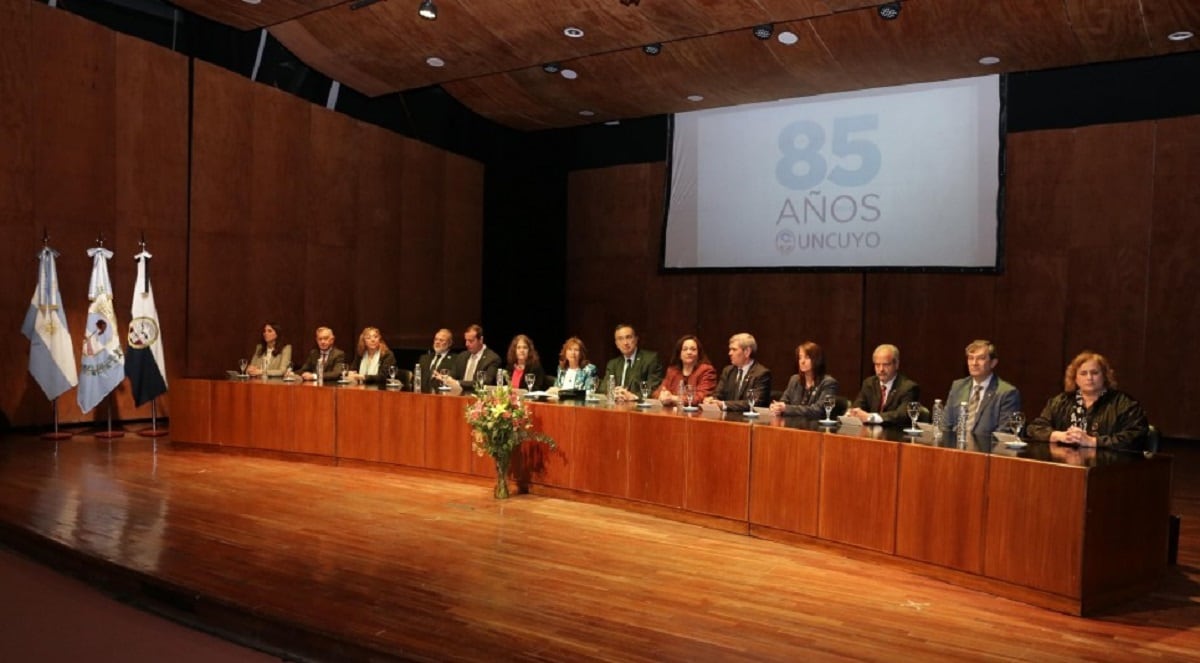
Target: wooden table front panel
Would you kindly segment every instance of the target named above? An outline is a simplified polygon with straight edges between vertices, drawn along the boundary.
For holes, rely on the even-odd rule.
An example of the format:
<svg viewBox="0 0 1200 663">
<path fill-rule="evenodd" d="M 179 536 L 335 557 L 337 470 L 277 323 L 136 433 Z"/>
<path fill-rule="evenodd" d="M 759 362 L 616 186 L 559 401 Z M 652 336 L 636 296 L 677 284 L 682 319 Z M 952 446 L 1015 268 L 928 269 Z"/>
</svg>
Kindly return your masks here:
<svg viewBox="0 0 1200 663">
<path fill-rule="evenodd" d="M 465 419 L 465 409 L 470 400 L 466 397 L 446 395 L 431 395 L 426 398 L 425 417 L 426 443 L 424 457 L 428 468 L 467 474 L 472 473 L 472 464 L 475 457 L 471 443 L 471 430 Z"/>
<path fill-rule="evenodd" d="M 744 423 L 726 422 L 700 418 L 687 419 L 688 440 L 686 485 L 684 506 L 688 510 L 743 521 L 748 519 L 751 426 Z"/>
<path fill-rule="evenodd" d="M 208 380 L 176 379 L 172 382 L 168 396 L 171 401 L 169 425 L 172 440 L 193 443 L 213 443 L 210 420 L 212 416 L 212 392 L 213 382 Z"/>
<path fill-rule="evenodd" d="M 297 385 L 256 381 L 242 385 L 249 393 L 250 401 L 250 419 L 248 423 L 250 434 L 250 446 L 257 448 L 275 450 L 290 450 L 294 448 L 293 440 L 297 426 L 293 390 L 303 388 Z"/>
<path fill-rule="evenodd" d="M 982 573 L 983 557 L 983 527 L 988 456 L 984 454 L 903 443 L 899 450 L 899 490 L 896 531 L 896 554 L 910 558 L 977 574 Z"/>
<path fill-rule="evenodd" d="M 337 424 L 336 429 L 337 457 L 378 462 L 381 460 L 382 394 L 377 389 L 349 388 L 339 388 L 337 392 L 336 405 Z"/>
<path fill-rule="evenodd" d="M 862 437 L 826 434 L 822 447 L 818 532 L 821 538 L 894 554 L 897 496 L 899 443 Z"/>
<path fill-rule="evenodd" d="M 542 443 L 530 442 L 523 444 L 518 458 L 514 460 L 514 473 L 519 482 L 528 481 L 544 485 L 566 488 L 570 486 L 570 473 L 574 458 L 575 416 L 576 408 L 551 404 L 535 403 L 531 407 L 535 428 L 552 438 L 557 446 L 553 449 Z"/>
<path fill-rule="evenodd" d="M 332 457 L 336 455 L 336 405 L 337 389 L 332 387 L 318 387 L 307 385 L 281 385 L 276 390 L 291 395 L 291 404 L 285 411 L 285 417 L 294 427 L 293 432 L 282 439 L 282 450 L 300 453 L 313 454 Z M 281 424 L 280 430 L 286 430 L 286 424 Z"/>
<path fill-rule="evenodd" d="M 820 467 L 822 436 L 820 432 L 790 429 L 781 427 L 755 426 L 751 450 L 749 518 L 752 523 L 813 536 L 817 534 Z"/>
<path fill-rule="evenodd" d="M 242 382 L 226 381 L 213 381 L 212 386 L 212 410 L 214 414 L 211 420 L 212 441 L 217 444 L 244 447 L 259 446 L 253 438 L 250 429 L 252 408 L 249 385 Z"/>
<path fill-rule="evenodd" d="M 433 397 L 407 392 L 381 392 L 380 433 L 380 448 L 378 457 L 381 462 L 399 464 L 414 467 L 425 467 L 426 416 L 425 405 Z"/>
<path fill-rule="evenodd" d="M 669 414 L 631 416 L 630 422 L 628 451 L 629 484 L 628 497 L 636 500 L 679 508 L 683 507 L 686 472 L 687 434 L 685 418 Z"/>
<path fill-rule="evenodd" d="M 1154 583 L 1166 572 L 1170 506 L 1170 460 L 1159 456 L 1148 461 L 1090 470 L 1087 488 L 1088 500 L 1082 588 L 1085 603 L 1127 586 Z"/>
<path fill-rule="evenodd" d="M 1081 568 L 1087 472 L 1087 468 L 992 455 L 989 465 L 985 534 L 984 574 L 989 577 L 1077 599 L 1081 597 Z"/>
<path fill-rule="evenodd" d="M 575 429 L 571 467 L 570 488 L 585 492 L 624 497 L 628 494 L 628 455 L 629 421 L 632 416 L 647 416 L 640 414 L 632 414 L 625 410 L 612 410 L 578 407 L 574 409 L 575 419 Z"/>
</svg>

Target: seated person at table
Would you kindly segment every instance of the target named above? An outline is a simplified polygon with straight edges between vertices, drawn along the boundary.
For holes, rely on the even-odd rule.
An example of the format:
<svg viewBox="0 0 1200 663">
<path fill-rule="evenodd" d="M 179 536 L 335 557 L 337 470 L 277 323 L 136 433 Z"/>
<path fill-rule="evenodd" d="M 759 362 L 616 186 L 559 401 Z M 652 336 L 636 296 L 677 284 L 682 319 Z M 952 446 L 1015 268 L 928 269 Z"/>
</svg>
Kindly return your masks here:
<svg viewBox="0 0 1200 663">
<path fill-rule="evenodd" d="M 494 384 L 497 373 L 501 367 L 502 361 L 498 354 L 486 346 L 482 326 L 475 324 L 468 327 L 464 334 L 466 349 L 456 357 L 449 376 L 443 378 L 442 382 L 450 386 L 453 391 L 466 390 L 475 390 L 477 377 L 481 372 L 483 385 Z"/>
<path fill-rule="evenodd" d="M 299 370 L 301 377 L 304 381 L 314 381 L 318 378 L 316 372 L 319 364 L 323 367 L 322 380 L 337 380 L 346 364 L 346 357 L 344 352 L 334 346 L 335 338 L 331 329 L 327 327 L 318 327 L 315 334 L 317 347 L 310 352 L 306 360 Z"/>
<path fill-rule="evenodd" d="M 993 371 L 998 362 L 995 346 L 987 340 L 975 340 L 966 347 L 966 360 L 969 376 L 953 382 L 946 400 L 947 411 L 941 425 L 945 431 L 956 430 L 959 418 L 960 403 L 966 403 L 966 431 L 978 440 L 990 439 L 992 433 L 1007 426 L 1011 414 L 1021 410 L 1021 400 L 1019 392 L 1013 385 L 1002 380 Z"/>
<path fill-rule="evenodd" d="M 773 414 L 787 416 L 800 416 L 814 418 L 820 418 L 825 416 L 824 400 L 826 396 L 836 397 L 839 389 L 838 381 L 826 373 L 826 367 L 822 348 L 814 342 L 806 341 L 797 347 L 798 373 L 792 376 L 780 400 L 771 403 L 770 408 Z"/>
<path fill-rule="evenodd" d="M 716 390 L 716 372 L 705 352 L 699 339 L 693 335 L 685 335 L 678 340 L 666 371 L 666 376 L 656 397 L 664 404 L 670 405 L 682 402 L 684 385 L 690 385 L 693 390 L 693 403 L 700 403 Z"/>
<path fill-rule="evenodd" d="M 558 369 L 554 387 L 564 390 L 586 390 L 590 381 L 594 387 L 597 377 L 596 365 L 589 362 L 585 345 L 582 340 L 577 337 L 571 337 L 564 342 L 559 354 Z"/>
<path fill-rule="evenodd" d="M 389 367 L 396 367 L 396 360 L 392 352 L 382 338 L 380 331 L 374 327 L 367 327 L 361 332 L 356 349 L 356 361 L 347 378 L 356 383 L 379 384 L 387 383 Z"/>
<path fill-rule="evenodd" d="M 1105 356 L 1085 350 L 1075 357 L 1066 368 L 1064 379 L 1064 392 L 1051 398 L 1041 413 L 1028 427 L 1028 435 L 1035 440 L 1090 447 L 1101 447 L 1117 449 L 1135 449 L 1146 437 L 1148 430 L 1147 418 L 1140 404 L 1124 392 L 1117 390 L 1116 375 Z"/>
<path fill-rule="evenodd" d="M 616 387 L 615 396 L 617 400 L 637 400 L 641 382 L 647 382 L 650 394 L 658 389 L 663 379 L 663 370 L 656 352 L 645 350 L 640 350 L 638 346 L 639 340 L 635 329 L 630 325 L 621 323 L 614 329 L 614 341 L 621 355 L 609 361 L 606 367 L 605 376 L 614 376 Z"/>
<path fill-rule="evenodd" d="M 266 365 L 266 373 L 268 377 L 283 377 L 290 366 L 291 362 L 292 349 L 290 344 L 283 343 L 279 338 L 279 326 L 272 322 L 266 322 L 261 331 L 260 340 L 256 347 L 246 371 L 249 376 L 261 376 L 263 372 L 264 361 Z"/>
<path fill-rule="evenodd" d="M 724 368 L 720 377 L 714 394 L 702 401 L 706 404 L 716 404 L 721 410 L 739 412 L 748 411 L 751 406 L 748 397 L 752 392 L 756 403 L 765 403 L 770 399 L 771 389 L 771 370 L 756 361 L 757 343 L 753 336 L 747 333 L 738 333 L 729 338 L 728 351 L 731 365 Z"/>
<path fill-rule="evenodd" d="M 453 343 L 453 336 L 451 330 L 443 328 L 436 332 L 433 341 L 431 350 L 425 353 L 419 358 L 418 363 L 423 379 L 421 392 L 430 394 L 438 385 L 437 377 L 442 371 L 449 372 L 454 362 L 454 357 L 450 354 Z"/>
<path fill-rule="evenodd" d="M 900 360 L 900 351 L 895 345 L 883 344 L 876 348 L 872 355 L 875 374 L 863 381 L 860 391 L 846 414 L 870 424 L 901 425 L 910 422 L 906 407 L 910 401 L 919 401 L 920 394 L 919 385 L 899 372 Z"/>
<path fill-rule="evenodd" d="M 510 343 L 507 353 L 507 364 L 510 375 L 511 383 L 515 388 L 538 390 L 544 387 L 546 379 L 545 372 L 541 364 L 540 357 L 531 339 L 523 334 L 518 334 Z M 528 383 L 527 376 L 533 376 L 532 388 Z"/>
</svg>

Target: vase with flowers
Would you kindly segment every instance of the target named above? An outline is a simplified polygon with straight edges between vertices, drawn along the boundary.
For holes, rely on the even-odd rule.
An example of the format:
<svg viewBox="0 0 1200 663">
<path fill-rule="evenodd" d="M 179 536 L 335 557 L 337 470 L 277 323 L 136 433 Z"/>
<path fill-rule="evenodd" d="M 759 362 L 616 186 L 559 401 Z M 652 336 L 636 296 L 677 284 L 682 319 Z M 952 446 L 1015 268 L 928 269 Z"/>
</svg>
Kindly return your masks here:
<svg viewBox="0 0 1200 663">
<path fill-rule="evenodd" d="M 490 456 L 495 464 L 497 478 L 493 493 L 496 500 L 509 497 L 507 477 L 512 454 L 524 441 L 533 440 L 555 448 L 555 442 L 548 436 L 534 429 L 531 413 L 528 406 L 512 388 L 505 386 L 488 389 L 479 395 L 465 408 L 465 418 L 472 431 L 472 447 L 479 456 Z"/>
</svg>

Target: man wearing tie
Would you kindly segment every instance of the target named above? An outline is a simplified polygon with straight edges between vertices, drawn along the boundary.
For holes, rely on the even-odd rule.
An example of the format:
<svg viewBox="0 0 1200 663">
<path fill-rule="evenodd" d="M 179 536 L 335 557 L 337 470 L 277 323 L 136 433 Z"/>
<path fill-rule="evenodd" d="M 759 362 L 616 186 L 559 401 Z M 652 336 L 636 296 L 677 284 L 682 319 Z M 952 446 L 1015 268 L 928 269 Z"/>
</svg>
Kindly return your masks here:
<svg viewBox="0 0 1200 663">
<path fill-rule="evenodd" d="M 605 376 L 614 376 L 616 387 L 615 395 L 618 400 L 637 400 L 637 394 L 641 381 L 647 381 L 649 385 L 649 393 L 653 393 L 662 382 L 664 375 L 657 353 L 638 349 L 638 337 L 633 327 L 627 324 L 619 324 L 614 331 L 614 341 L 621 355 L 609 361 L 606 366 Z"/>
<path fill-rule="evenodd" d="M 483 384 L 494 384 L 497 373 L 503 363 L 500 356 L 486 346 L 481 325 L 475 324 L 467 328 L 464 334 L 465 351 L 456 356 L 449 378 L 443 380 L 455 391 L 476 389 L 476 374 L 484 372 Z"/>
<path fill-rule="evenodd" d="M 443 328 L 436 332 L 433 341 L 432 350 L 421 355 L 418 361 L 422 377 L 422 393 L 432 393 L 436 384 L 434 377 L 440 369 L 449 372 L 452 366 L 454 359 L 450 353 L 453 343 L 453 336 L 451 330 Z"/>
<path fill-rule="evenodd" d="M 324 381 L 337 380 L 340 376 L 340 371 L 347 365 L 345 353 L 334 346 L 335 337 L 331 329 L 327 327 L 319 327 L 315 330 L 317 347 L 310 352 L 306 360 L 299 370 L 301 376 L 304 381 L 315 381 L 317 377 L 317 369 L 319 365 L 323 367 L 322 376 Z"/>
<path fill-rule="evenodd" d="M 723 369 L 717 388 L 713 395 L 705 399 L 704 403 L 718 405 L 722 410 L 737 412 L 749 411 L 750 406 L 748 395 L 752 389 L 757 403 L 768 404 L 771 399 L 771 370 L 756 361 L 757 343 L 753 336 L 747 333 L 738 333 L 729 338 L 728 354 L 731 364 Z"/>
<path fill-rule="evenodd" d="M 955 430 L 960 416 L 960 403 L 966 403 L 966 431 L 980 441 L 987 441 L 994 431 L 1006 425 L 1011 414 L 1021 410 L 1021 398 L 1017 388 L 994 375 L 994 369 L 998 362 L 995 346 L 987 340 L 975 340 L 966 347 L 966 359 L 969 376 L 955 381 L 951 387 L 946 402 L 947 412 L 941 426 L 945 431 Z"/>
<path fill-rule="evenodd" d="M 919 401 L 919 385 L 899 372 L 900 360 L 900 351 L 895 345 L 884 344 L 877 347 L 872 355 L 875 374 L 864 380 L 859 393 L 846 414 L 857 418 L 864 423 L 892 425 L 908 422 L 907 406 L 910 401 Z"/>
</svg>

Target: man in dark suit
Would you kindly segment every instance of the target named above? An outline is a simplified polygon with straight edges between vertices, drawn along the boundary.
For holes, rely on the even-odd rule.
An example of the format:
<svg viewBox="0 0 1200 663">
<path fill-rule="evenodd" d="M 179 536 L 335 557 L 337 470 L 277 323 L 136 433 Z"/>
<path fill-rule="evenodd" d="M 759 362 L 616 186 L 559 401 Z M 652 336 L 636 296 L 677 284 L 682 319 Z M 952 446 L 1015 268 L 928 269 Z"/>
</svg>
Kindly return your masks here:
<svg viewBox="0 0 1200 663">
<path fill-rule="evenodd" d="M 494 384 L 497 374 L 503 362 L 498 354 L 486 346 L 482 327 L 474 323 L 464 333 L 464 342 L 467 348 L 456 357 L 449 377 L 444 380 L 453 390 L 473 391 L 477 387 L 476 378 L 478 374 L 483 373 L 483 385 Z"/>
<path fill-rule="evenodd" d="M 622 355 L 609 361 L 606 367 L 605 376 L 614 376 L 616 388 L 614 396 L 619 400 L 637 400 L 640 383 L 644 381 L 649 383 L 649 393 L 653 393 L 660 385 L 664 376 L 663 369 L 656 352 L 638 349 L 638 337 L 634 328 L 627 324 L 619 324 L 614 331 L 615 344 Z"/>
<path fill-rule="evenodd" d="M 872 355 L 875 375 L 864 380 L 860 391 L 846 415 L 858 418 L 863 423 L 893 425 L 910 422 L 906 407 L 910 401 L 919 401 L 919 385 L 905 376 L 899 373 L 900 359 L 899 348 L 890 344 L 884 344 L 877 347 Z"/>
<path fill-rule="evenodd" d="M 960 410 L 965 410 L 966 420 L 966 431 L 980 441 L 988 441 L 993 432 L 1007 425 L 1010 414 L 1021 410 L 1021 397 L 1016 387 L 1002 380 L 993 371 L 998 362 L 994 345 L 986 340 L 976 340 L 966 347 L 966 359 L 969 376 L 955 381 L 951 386 L 946 402 L 947 412 L 941 425 L 944 430 L 955 430 L 960 417 Z"/>
<path fill-rule="evenodd" d="M 747 333 L 739 333 L 732 336 L 729 340 L 728 352 L 731 364 L 724 368 L 718 382 L 717 388 L 713 395 L 705 399 L 705 403 L 718 405 L 722 410 L 738 412 L 748 411 L 751 405 L 748 396 L 753 392 L 756 404 L 769 404 L 771 397 L 771 370 L 756 361 L 757 343 L 753 336 Z"/>
<path fill-rule="evenodd" d="M 453 338 L 452 332 L 448 329 L 442 328 L 435 333 L 431 350 L 421 355 L 418 361 L 422 378 L 422 384 L 421 389 L 422 393 L 431 393 L 440 383 L 434 379 L 436 372 L 442 370 L 450 372 L 455 361 L 454 357 L 451 353 Z"/>
<path fill-rule="evenodd" d="M 334 346 L 335 337 L 331 329 L 327 327 L 318 327 L 315 333 L 316 337 L 317 348 L 312 350 L 300 368 L 299 373 L 304 381 L 316 381 L 318 364 L 323 367 L 322 378 L 325 381 L 340 379 L 340 370 L 348 369 L 345 353 Z"/>
</svg>

